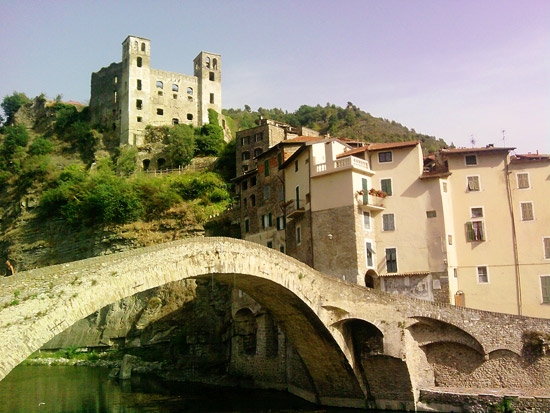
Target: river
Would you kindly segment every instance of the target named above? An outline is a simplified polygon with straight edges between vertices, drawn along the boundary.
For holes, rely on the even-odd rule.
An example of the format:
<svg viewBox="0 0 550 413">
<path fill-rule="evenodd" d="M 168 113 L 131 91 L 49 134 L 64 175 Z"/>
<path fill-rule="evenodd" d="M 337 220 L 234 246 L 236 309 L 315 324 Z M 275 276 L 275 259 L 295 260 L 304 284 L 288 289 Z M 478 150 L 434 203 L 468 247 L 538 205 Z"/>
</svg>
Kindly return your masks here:
<svg viewBox="0 0 550 413">
<path fill-rule="evenodd" d="M 108 379 L 108 369 L 100 368 L 65 366 L 17 366 L 0 384 L 0 412 L 153 412 L 173 412 L 177 411 L 198 412 L 357 412 L 360 410 L 322 408 L 304 401 L 285 392 L 223 388 L 185 383 L 166 382 L 150 375 L 134 375 L 130 381 L 120 382 Z"/>
</svg>

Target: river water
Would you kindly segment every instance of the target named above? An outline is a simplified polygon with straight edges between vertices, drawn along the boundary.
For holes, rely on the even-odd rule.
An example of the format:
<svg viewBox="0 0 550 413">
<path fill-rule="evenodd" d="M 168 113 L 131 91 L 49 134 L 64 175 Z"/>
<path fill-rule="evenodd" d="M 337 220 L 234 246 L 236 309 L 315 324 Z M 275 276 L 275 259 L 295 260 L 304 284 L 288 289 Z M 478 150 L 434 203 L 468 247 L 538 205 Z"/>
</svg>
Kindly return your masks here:
<svg viewBox="0 0 550 413">
<path fill-rule="evenodd" d="M 340 409 L 325 409 L 283 392 L 213 387 L 186 383 L 165 382 L 153 376 L 147 375 L 134 376 L 131 381 L 119 382 L 108 379 L 108 369 L 99 368 L 68 366 L 17 366 L 0 384 L 0 412 L 168 412 L 184 411 L 191 412 L 357 412 L 360 410 Z"/>
</svg>

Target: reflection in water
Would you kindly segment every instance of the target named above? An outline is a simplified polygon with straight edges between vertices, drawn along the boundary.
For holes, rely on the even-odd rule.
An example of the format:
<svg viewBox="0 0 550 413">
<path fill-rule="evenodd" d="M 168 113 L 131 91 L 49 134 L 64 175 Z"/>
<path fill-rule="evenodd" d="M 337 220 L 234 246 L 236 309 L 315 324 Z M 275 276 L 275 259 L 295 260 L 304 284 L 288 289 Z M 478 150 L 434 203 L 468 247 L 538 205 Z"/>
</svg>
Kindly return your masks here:
<svg viewBox="0 0 550 413">
<path fill-rule="evenodd" d="M 271 391 L 248 390 L 214 387 L 185 383 L 164 382 L 151 376 L 134 376 L 131 381 L 118 382 L 108 379 L 108 369 L 66 366 L 17 366 L 0 384 L 0 412 L 145 412 L 173 412 L 177 411 L 202 412 L 342 412 L 349 409 L 326 409 L 313 405 L 286 393 Z"/>
</svg>

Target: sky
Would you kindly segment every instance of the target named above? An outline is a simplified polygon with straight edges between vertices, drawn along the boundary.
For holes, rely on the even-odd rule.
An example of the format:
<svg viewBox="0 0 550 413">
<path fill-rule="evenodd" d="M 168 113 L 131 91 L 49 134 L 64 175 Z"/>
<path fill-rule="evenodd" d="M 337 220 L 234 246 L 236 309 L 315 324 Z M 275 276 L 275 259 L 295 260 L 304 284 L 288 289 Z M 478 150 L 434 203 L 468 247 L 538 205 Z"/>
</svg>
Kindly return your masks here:
<svg viewBox="0 0 550 413">
<path fill-rule="evenodd" d="M 290 0 L 158 1 L 0 0 L 0 98 L 17 91 L 32 97 L 44 92 L 50 99 L 61 93 L 63 100 L 89 101 L 91 73 L 121 60 L 122 42 L 129 34 L 151 39 L 151 64 L 153 68 L 187 74 L 193 74 L 192 60 L 201 50 L 221 54 L 223 108 L 264 107 L 294 111 L 302 105 L 333 104 L 344 107 L 350 102 L 374 116 L 396 121 L 418 132 L 437 137 L 461 147 L 496 145 L 517 147 L 516 153 L 550 153 L 550 0 L 401 0 Z"/>
</svg>

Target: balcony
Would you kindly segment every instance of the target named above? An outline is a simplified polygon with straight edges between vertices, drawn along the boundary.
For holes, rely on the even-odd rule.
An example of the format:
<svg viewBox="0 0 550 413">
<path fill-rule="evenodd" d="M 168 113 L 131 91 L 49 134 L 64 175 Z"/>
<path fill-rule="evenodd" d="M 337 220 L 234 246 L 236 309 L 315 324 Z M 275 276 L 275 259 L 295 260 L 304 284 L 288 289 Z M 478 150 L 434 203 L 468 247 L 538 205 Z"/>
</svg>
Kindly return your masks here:
<svg viewBox="0 0 550 413">
<path fill-rule="evenodd" d="M 365 196 L 358 192 L 357 191 L 356 196 L 357 200 L 361 208 L 366 211 L 377 212 L 383 211 L 385 208 L 385 204 L 388 198 L 385 198 L 373 195 L 367 195 Z"/>
<path fill-rule="evenodd" d="M 374 175 L 374 172 L 370 170 L 368 161 L 349 155 L 349 156 L 341 158 L 334 161 L 330 161 L 325 163 L 317 164 L 313 166 L 312 177 L 318 176 L 330 173 L 337 172 L 348 169 L 354 169 L 360 171 L 365 172 L 369 175 Z"/>
<path fill-rule="evenodd" d="M 290 219 L 298 217 L 304 214 L 305 212 L 305 208 L 306 200 L 299 199 L 298 206 L 296 200 L 291 200 L 287 202 L 284 206 L 284 209 L 287 219 Z"/>
</svg>

